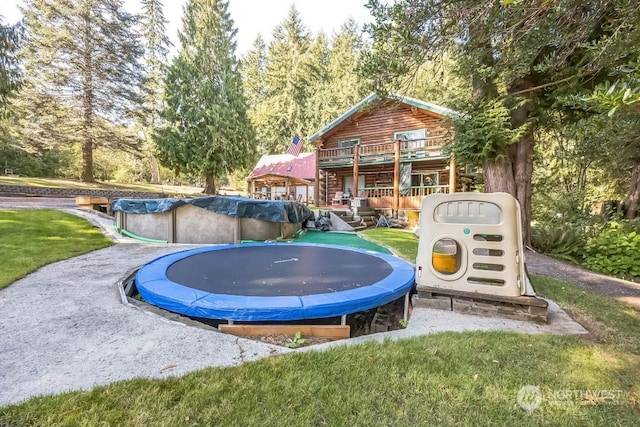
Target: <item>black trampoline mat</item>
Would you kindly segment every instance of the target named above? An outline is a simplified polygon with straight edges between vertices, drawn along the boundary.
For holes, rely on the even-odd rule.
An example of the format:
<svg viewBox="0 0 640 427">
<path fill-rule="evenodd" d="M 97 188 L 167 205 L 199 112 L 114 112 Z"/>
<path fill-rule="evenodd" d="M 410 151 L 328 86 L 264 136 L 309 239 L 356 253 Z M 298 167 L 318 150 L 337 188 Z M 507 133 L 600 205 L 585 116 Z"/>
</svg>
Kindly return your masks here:
<svg viewBox="0 0 640 427">
<path fill-rule="evenodd" d="M 298 296 L 337 292 L 367 286 L 383 280 L 392 273 L 393 269 L 384 259 L 361 252 L 345 249 L 309 246 L 296 246 L 273 245 L 275 246 L 243 246 L 210 251 L 189 256 L 171 264 L 167 270 L 167 278 L 173 282 L 192 288 L 216 294 L 252 296 Z"/>
</svg>

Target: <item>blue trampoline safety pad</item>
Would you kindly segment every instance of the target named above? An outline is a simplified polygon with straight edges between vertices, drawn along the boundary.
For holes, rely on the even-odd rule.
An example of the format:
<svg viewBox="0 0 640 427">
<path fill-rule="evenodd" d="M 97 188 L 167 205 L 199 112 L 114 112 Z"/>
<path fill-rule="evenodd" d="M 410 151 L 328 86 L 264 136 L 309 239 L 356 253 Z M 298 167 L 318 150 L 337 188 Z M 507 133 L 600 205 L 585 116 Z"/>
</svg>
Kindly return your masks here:
<svg viewBox="0 0 640 427">
<path fill-rule="evenodd" d="M 193 317 L 237 321 L 289 321 L 340 316 L 370 309 L 392 302 L 409 292 L 414 285 L 415 269 L 411 264 L 395 256 L 354 248 L 323 244 L 279 243 L 255 243 L 251 244 L 213 246 L 173 253 L 155 259 L 141 267 L 136 275 L 137 290 L 147 302 L 170 311 Z"/>
</svg>

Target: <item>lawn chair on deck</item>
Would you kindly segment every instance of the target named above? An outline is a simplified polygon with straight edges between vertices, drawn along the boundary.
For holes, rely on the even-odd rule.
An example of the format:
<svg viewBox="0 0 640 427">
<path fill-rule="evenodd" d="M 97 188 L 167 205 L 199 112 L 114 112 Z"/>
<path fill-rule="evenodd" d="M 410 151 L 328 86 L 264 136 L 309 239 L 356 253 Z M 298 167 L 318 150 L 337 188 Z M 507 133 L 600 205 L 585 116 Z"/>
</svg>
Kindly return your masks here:
<svg viewBox="0 0 640 427">
<path fill-rule="evenodd" d="M 332 205 L 342 205 L 343 201 L 343 197 L 344 193 L 340 191 L 338 193 L 337 191 L 332 201 Z"/>
</svg>

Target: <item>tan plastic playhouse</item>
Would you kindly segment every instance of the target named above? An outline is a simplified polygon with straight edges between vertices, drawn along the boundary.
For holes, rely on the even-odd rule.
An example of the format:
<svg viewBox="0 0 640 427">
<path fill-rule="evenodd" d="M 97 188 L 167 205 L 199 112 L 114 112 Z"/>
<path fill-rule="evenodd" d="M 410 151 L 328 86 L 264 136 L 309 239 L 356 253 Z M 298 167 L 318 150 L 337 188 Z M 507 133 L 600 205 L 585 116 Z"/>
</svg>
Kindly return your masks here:
<svg viewBox="0 0 640 427">
<path fill-rule="evenodd" d="M 452 194 L 433 194 L 424 198 L 420 219 L 419 242 L 416 264 L 416 283 L 419 291 L 421 287 L 449 291 L 507 297 L 536 296 L 525 272 L 525 261 L 522 238 L 520 206 L 516 199 L 507 193 L 454 193 Z"/>
</svg>

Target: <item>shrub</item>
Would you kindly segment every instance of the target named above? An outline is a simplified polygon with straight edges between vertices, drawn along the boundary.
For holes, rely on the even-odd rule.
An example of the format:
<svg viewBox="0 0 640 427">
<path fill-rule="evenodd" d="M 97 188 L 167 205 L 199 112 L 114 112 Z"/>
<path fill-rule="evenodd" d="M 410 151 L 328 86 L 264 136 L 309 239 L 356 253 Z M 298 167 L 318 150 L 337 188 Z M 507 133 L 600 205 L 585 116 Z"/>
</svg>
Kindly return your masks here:
<svg viewBox="0 0 640 427">
<path fill-rule="evenodd" d="M 590 228 L 582 224 L 577 225 L 569 223 L 559 224 L 553 223 L 534 225 L 531 231 L 531 245 L 538 251 L 552 256 L 556 258 L 562 259 L 579 264 L 584 260 L 584 248 L 588 239 Z"/>
<path fill-rule="evenodd" d="M 618 220 L 605 223 L 596 235 L 588 240 L 585 250 L 586 257 L 584 265 L 591 270 L 605 274 L 628 279 L 640 278 L 640 230 L 636 222 L 624 220 Z"/>
</svg>

